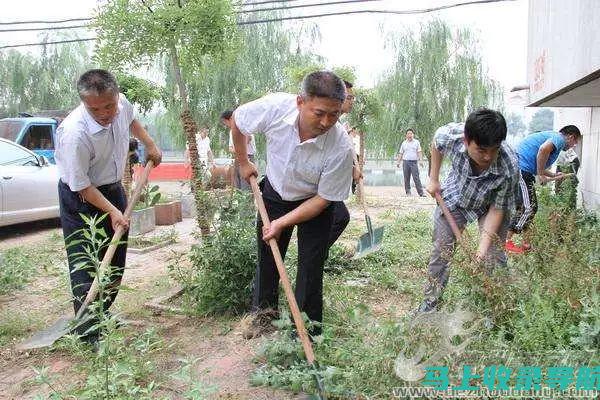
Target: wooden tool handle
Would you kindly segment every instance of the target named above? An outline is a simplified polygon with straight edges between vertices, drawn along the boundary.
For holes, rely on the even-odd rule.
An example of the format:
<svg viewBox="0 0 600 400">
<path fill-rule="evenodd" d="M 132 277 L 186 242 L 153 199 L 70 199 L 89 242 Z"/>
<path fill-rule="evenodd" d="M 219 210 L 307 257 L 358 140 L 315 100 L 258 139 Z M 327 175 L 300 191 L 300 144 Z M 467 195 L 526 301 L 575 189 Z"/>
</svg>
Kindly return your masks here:
<svg viewBox="0 0 600 400">
<path fill-rule="evenodd" d="M 132 212 L 140 196 L 143 188 L 153 167 L 153 161 L 148 160 L 142 174 L 136 183 L 134 192 L 123 215 L 128 220 Z M 120 240 L 126 229 L 119 225 L 114 233 L 111 241 L 102 260 L 98 270 L 98 274 L 106 269 L 113 257 Z M 96 276 L 88 292 L 84 301 L 76 314 L 77 319 L 81 318 L 88 306 L 95 298 L 98 292 L 99 280 L 98 276 Z"/>
<path fill-rule="evenodd" d="M 455 236 L 457 240 L 460 240 L 462 235 L 460 230 L 457 225 L 454 218 L 447 207 L 439 192 L 435 192 L 435 198 L 443 213 Z"/>
<path fill-rule="evenodd" d="M 268 242 L 273 254 L 279 274 L 295 325 L 309 364 L 313 364 L 315 360 L 313 349 L 309 338 L 297 303 L 286 270 L 282 257 L 275 239 L 270 239 Z M 268 228 L 270 227 L 270 222 L 258 184 L 255 176 L 251 176 L 249 180 L 263 225 Z"/>
</svg>

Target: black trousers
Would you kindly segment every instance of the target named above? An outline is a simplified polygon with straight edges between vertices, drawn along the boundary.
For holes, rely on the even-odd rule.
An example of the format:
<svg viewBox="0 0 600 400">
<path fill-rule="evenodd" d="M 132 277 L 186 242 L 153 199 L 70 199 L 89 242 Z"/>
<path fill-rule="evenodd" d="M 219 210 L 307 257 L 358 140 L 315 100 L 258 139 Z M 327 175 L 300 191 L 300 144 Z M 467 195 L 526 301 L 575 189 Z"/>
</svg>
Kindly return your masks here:
<svg viewBox="0 0 600 400">
<path fill-rule="evenodd" d="M 519 185 L 519 191 L 520 195 L 517 206 L 517 211 L 512 219 L 511 230 L 516 233 L 520 233 L 528 228 L 537 213 L 538 207 L 535 186 L 535 176 L 529 172 L 521 170 L 520 172 Z"/>
<path fill-rule="evenodd" d="M 325 210 L 315 217 L 297 225 L 298 249 L 298 267 L 296 279 L 295 296 L 300 310 L 306 313 L 310 320 L 322 322 L 323 292 L 323 266 L 328 254 L 330 233 L 333 216 L 333 205 L 330 204 Z M 278 301 L 279 276 L 273 256 L 269 246 L 262 238 L 262 223 L 259 215 L 257 219 L 258 264 L 254 283 L 253 306 L 254 310 L 269 308 L 277 309 Z M 272 187 L 266 177 L 260 184 L 266 209 L 270 220 L 276 219 L 286 214 L 301 205 L 305 201 L 284 201 Z M 277 243 L 284 259 L 294 227 L 289 227 L 283 231 Z M 318 328 L 310 333 L 314 335 L 321 333 Z"/>
<path fill-rule="evenodd" d="M 84 202 L 78 193 L 73 191 L 63 182 L 59 181 L 58 187 L 61 223 L 66 244 L 74 309 L 75 313 L 79 310 L 91 286 L 93 279 L 89 272 L 94 272 L 93 268 L 77 268 L 79 255 L 84 252 L 85 241 L 73 245 L 74 241 L 83 239 L 82 230 L 88 227 L 79 214 L 90 216 L 99 216 L 105 213 L 88 202 Z M 127 231 L 120 240 L 124 243 L 118 246 L 110 263 L 111 267 L 110 285 L 103 299 L 103 310 L 107 311 L 116 298 L 126 262 L 127 242 Z M 124 189 L 120 183 L 116 183 L 98 187 L 99 191 L 114 205 L 123 213 L 127 205 L 127 201 Z M 99 225 L 103 228 L 110 241 L 114 233 L 108 216 Z M 77 333 L 82 333 L 98 321 L 93 320 L 88 324 L 79 328 Z M 98 255 L 99 262 L 104 257 L 106 247 Z"/>
<path fill-rule="evenodd" d="M 340 201 L 341 202 L 332 202 L 333 208 L 333 221 L 330 233 L 329 242 L 329 248 L 333 245 L 341 235 L 349 223 L 350 219 L 350 215 L 348 210 L 344 202 Z"/>
</svg>

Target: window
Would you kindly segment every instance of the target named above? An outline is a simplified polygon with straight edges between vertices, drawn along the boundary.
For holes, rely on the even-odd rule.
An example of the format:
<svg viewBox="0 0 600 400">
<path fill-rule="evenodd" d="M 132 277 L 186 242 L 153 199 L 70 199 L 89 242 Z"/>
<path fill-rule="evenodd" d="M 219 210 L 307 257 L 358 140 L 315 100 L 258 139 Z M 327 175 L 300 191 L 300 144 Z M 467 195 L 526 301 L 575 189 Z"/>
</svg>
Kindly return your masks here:
<svg viewBox="0 0 600 400">
<path fill-rule="evenodd" d="M 3 141 L 0 141 L 0 166 L 7 165 L 21 165 L 19 166 L 28 165 L 38 165 L 38 161 L 35 155 L 20 147 L 11 143 Z"/>
<path fill-rule="evenodd" d="M 0 138 L 2 138 L 13 141 L 16 141 L 17 137 L 21 130 L 25 122 L 19 121 L 3 120 L 5 121 L 0 121 Z"/>
<path fill-rule="evenodd" d="M 52 125 L 30 125 L 23 139 L 20 144 L 25 147 L 32 150 L 53 150 L 54 148 L 52 137 Z"/>
</svg>

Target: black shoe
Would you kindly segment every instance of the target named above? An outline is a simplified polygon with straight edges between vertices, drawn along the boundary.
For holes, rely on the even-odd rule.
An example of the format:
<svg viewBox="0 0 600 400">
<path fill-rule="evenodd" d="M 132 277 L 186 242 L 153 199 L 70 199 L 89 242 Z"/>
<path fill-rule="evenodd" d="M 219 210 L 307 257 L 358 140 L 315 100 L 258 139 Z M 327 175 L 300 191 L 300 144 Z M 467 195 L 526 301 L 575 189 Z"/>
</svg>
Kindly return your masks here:
<svg viewBox="0 0 600 400">
<path fill-rule="evenodd" d="M 423 313 L 435 311 L 438 305 L 439 301 L 437 300 L 431 300 L 425 299 L 418 308 L 417 313 Z"/>
</svg>

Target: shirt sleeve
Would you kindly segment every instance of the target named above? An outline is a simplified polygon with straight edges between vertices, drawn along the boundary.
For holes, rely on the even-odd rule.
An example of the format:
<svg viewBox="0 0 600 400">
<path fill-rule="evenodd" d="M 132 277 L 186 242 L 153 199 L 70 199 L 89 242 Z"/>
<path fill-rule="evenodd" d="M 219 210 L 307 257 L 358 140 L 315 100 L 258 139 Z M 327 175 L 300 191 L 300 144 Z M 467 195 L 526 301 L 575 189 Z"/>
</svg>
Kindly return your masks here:
<svg viewBox="0 0 600 400">
<path fill-rule="evenodd" d="M 550 138 L 550 140 L 554 146 L 556 150 L 561 151 L 563 151 L 564 148 L 566 143 L 562 135 L 558 134 L 553 134 Z"/>
<path fill-rule="evenodd" d="M 133 106 L 128 100 L 122 92 L 119 96 L 119 100 L 120 100 L 122 106 L 122 110 L 120 111 L 124 112 L 125 117 L 126 115 L 128 126 L 132 123 L 135 118 L 134 117 L 134 110 Z"/>
<path fill-rule="evenodd" d="M 422 152 L 422 150 L 421 146 L 420 141 L 417 140 L 417 152 Z"/>
<path fill-rule="evenodd" d="M 342 201 L 347 199 L 351 188 L 352 178 L 352 173 L 353 157 L 351 148 L 346 151 L 341 152 L 328 161 L 320 178 L 317 191 L 319 196 L 329 201 Z"/>
<path fill-rule="evenodd" d="M 274 121 L 277 115 L 278 109 L 277 104 L 278 104 L 276 95 L 271 94 L 245 104 L 237 108 L 234 112 L 234 119 L 236 125 L 242 134 L 249 135 L 265 132 Z"/>
<path fill-rule="evenodd" d="M 78 140 L 68 141 L 62 143 L 61 149 L 61 160 L 63 164 L 62 167 L 63 180 L 69 187 L 72 191 L 77 192 L 91 186 L 91 182 L 88 175 L 90 167 L 91 153 L 87 146 Z"/>
<path fill-rule="evenodd" d="M 441 127 L 437 129 L 434 135 L 433 142 L 437 150 L 444 154 L 445 154 L 451 150 L 456 141 L 461 139 L 464 134 L 464 126 L 461 124 L 452 123 Z"/>
<path fill-rule="evenodd" d="M 517 201 L 519 194 L 519 176 L 520 175 L 516 174 L 505 181 L 499 188 L 496 192 L 493 204 L 495 208 L 503 210 L 507 213 L 512 213 L 516 209 L 517 205 Z"/>
</svg>

